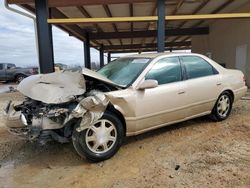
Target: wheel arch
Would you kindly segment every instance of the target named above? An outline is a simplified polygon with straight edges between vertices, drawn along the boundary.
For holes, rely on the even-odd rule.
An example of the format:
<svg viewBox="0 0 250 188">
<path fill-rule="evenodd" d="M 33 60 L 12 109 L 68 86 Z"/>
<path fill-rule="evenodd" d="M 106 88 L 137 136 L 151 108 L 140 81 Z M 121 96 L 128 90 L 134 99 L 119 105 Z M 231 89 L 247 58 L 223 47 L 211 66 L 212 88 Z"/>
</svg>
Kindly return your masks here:
<svg viewBox="0 0 250 188">
<path fill-rule="evenodd" d="M 17 73 L 14 75 L 14 79 L 18 79 L 16 78 L 21 75 L 22 76 L 26 77 L 28 76 L 23 73 Z"/>
<path fill-rule="evenodd" d="M 222 90 L 224 91 L 220 93 L 223 94 L 221 93 L 226 92 L 230 93 L 230 94 L 232 98 L 232 104 L 234 101 L 235 97 L 234 92 L 230 89 L 224 89 L 226 90 Z"/>
<path fill-rule="evenodd" d="M 122 113 L 117 109 L 115 107 L 112 103 L 108 103 L 110 104 L 108 105 L 106 110 L 111 112 L 115 114 L 116 116 L 117 114 L 117 116 L 121 121 L 124 129 L 124 133 L 126 136 L 127 129 L 126 122 L 124 117 Z"/>
</svg>

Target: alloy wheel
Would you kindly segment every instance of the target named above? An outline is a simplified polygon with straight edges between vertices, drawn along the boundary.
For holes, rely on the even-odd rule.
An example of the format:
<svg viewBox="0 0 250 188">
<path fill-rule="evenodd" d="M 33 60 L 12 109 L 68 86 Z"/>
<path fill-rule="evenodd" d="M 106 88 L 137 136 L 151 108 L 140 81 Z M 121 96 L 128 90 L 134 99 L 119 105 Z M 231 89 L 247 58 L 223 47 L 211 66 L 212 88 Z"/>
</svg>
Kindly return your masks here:
<svg viewBox="0 0 250 188">
<path fill-rule="evenodd" d="M 106 152 L 110 150 L 114 145 L 117 139 L 117 131 L 115 126 L 111 121 L 104 119 L 102 119 L 98 121 L 87 130 L 85 138 L 86 144 L 89 149 L 90 150 L 95 153 L 101 154 Z"/>
<path fill-rule="evenodd" d="M 222 117 L 226 117 L 230 109 L 230 99 L 228 95 L 222 95 L 219 99 L 217 105 L 217 110 L 218 114 Z"/>
</svg>

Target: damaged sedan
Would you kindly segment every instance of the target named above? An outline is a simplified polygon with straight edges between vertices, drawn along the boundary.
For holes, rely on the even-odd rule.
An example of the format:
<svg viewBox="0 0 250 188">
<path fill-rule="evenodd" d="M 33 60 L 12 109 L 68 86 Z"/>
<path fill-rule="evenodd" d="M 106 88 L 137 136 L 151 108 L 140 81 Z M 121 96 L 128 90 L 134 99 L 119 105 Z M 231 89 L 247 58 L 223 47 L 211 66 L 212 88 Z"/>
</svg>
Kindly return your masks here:
<svg viewBox="0 0 250 188">
<path fill-rule="evenodd" d="M 85 69 L 81 73 L 68 71 L 30 76 L 22 81 L 17 88 L 27 99 L 20 104 L 16 104 L 13 100 L 9 102 L 6 108 L 6 125 L 11 132 L 32 141 L 37 141 L 43 144 L 53 140 L 63 143 L 72 141 L 75 149 L 79 155 L 93 161 L 100 161 L 108 159 L 116 153 L 122 144 L 124 136 L 137 135 L 150 130 L 201 116 L 208 115 L 214 120 L 219 121 L 225 120 L 230 114 L 234 102 L 244 96 L 247 90 L 244 76 L 241 71 L 226 69 L 210 59 L 202 55 L 189 53 L 157 53 L 153 54 L 143 54 L 124 57 L 111 62 L 96 72 Z"/>
</svg>

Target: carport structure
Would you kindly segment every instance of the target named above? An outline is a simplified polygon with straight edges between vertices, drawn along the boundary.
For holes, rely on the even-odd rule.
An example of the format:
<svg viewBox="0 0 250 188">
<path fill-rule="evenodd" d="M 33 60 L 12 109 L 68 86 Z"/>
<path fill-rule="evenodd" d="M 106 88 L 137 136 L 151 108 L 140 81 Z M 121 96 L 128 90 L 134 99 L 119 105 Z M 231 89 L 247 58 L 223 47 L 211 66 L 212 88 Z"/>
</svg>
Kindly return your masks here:
<svg viewBox="0 0 250 188">
<path fill-rule="evenodd" d="M 100 51 L 100 66 L 104 66 L 104 53 L 108 53 L 108 62 L 111 58 L 111 54 L 115 53 L 157 51 L 159 52 L 177 50 L 192 49 L 192 36 L 209 35 L 209 24 L 215 19 L 250 18 L 250 13 L 232 13 L 233 10 L 249 1 L 247 0 L 152 0 L 57 0 L 7 0 L 8 4 L 15 4 L 35 14 L 36 18 L 38 35 L 39 59 L 40 71 L 43 73 L 53 72 L 54 68 L 53 50 L 51 25 L 53 24 L 60 28 L 66 32 L 84 42 L 84 49 L 85 67 L 91 68 L 90 46 Z"/>
</svg>

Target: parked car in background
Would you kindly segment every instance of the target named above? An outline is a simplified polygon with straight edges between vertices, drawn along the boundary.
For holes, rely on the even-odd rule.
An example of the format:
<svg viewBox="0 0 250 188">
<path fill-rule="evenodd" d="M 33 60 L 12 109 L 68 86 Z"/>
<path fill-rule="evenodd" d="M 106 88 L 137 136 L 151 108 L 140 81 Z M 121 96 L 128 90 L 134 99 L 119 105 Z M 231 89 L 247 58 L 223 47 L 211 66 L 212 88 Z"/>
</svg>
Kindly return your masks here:
<svg viewBox="0 0 250 188">
<path fill-rule="evenodd" d="M 9 104 L 5 111 L 11 118 L 11 114 L 19 115 L 23 124 L 6 123 L 10 131 L 22 135 L 31 140 L 53 139 L 63 143 L 72 140 L 74 147 L 80 156 L 84 156 L 93 161 L 105 160 L 113 156 L 121 146 L 124 136 L 131 136 L 140 134 L 157 128 L 198 117 L 208 115 L 217 121 L 225 120 L 230 114 L 234 102 L 244 96 L 247 90 L 243 73 L 238 70 L 225 69 L 214 61 L 202 55 L 189 53 L 157 53 L 153 54 L 144 54 L 129 56 L 117 59 L 108 64 L 96 72 L 84 68 L 82 74 L 74 72 L 60 72 L 34 76 L 27 78 L 20 83 L 17 89 L 28 98 L 22 104 L 16 105 Z"/>
<path fill-rule="evenodd" d="M 28 68 L 15 67 L 17 66 L 15 64 L 7 63 L 0 63 L 0 81 L 14 81 L 18 83 L 19 83 L 25 78 L 31 75 L 37 74 L 38 72 L 38 68 L 34 67 Z"/>
</svg>

